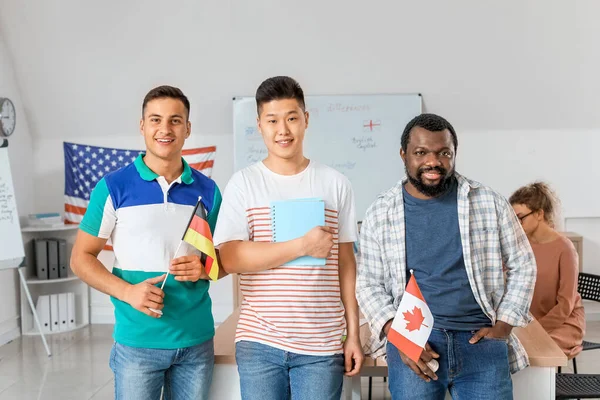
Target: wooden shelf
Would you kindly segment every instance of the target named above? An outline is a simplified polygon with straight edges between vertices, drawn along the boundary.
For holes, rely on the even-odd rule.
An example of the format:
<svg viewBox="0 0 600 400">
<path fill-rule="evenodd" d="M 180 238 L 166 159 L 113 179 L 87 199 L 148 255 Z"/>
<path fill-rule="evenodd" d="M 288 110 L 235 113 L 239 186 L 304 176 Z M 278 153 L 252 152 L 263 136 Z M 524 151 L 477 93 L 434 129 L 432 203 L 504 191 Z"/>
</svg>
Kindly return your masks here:
<svg viewBox="0 0 600 400">
<path fill-rule="evenodd" d="M 74 331 L 84 327 L 88 325 L 88 323 L 80 323 L 82 324 L 78 324 L 73 328 L 69 329 L 60 331 L 54 331 L 44 332 L 45 335 L 51 335 L 65 333 Z M 23 335 L 28 336 L 36 336 L 40 335 L 39 331 L 37 329 L 33 329 L 31 330 L 23 333 Z"/>
<path fill-rule="evenodd" d="M 74 230 L 79 228 L 79 224 L 65 224 L 61 225 L 39 226 L 26 226 L 21 229 L 21 232 L 25 233 L 40 232 L 46 232 L 61 231 Z"/>
</svg>

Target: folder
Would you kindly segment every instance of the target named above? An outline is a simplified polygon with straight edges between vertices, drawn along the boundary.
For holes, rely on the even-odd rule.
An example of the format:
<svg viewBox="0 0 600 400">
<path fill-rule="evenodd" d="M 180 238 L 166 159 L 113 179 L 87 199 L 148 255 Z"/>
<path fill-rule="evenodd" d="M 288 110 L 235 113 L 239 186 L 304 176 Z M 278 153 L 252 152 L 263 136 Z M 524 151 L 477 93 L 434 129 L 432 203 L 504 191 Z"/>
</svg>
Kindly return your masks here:
<svg viewBox="0 0 600 400">
<path fill-rule="evenodd" d="M 271 220 L 273 235 L 273 242 L 283 242 L 295 239 L 303 236 L 315 226 L 325 226 L 325 205 L 323 200 L 317 199 L 297 199 L 293 200 L 275 201 L 271 202 Z M 326 258 L 316 258 L 309 256 L 302 256 L 283 265 L 301 265 L 305 266 L 314 265 L 326 265 Z"/>
<path fill-rule="evenodd" d="M 69 269 L 68 266 L 67 254 L 66 243 L 66 239 L 56 239 L 58 243 L 58 272 L 59 278 L 67 278 Z"/>
<path fill-rule="evenodd" d="M 48 279 L 48 267 L 47 240 L 43 239 L 35 239 L 34 242 L 34 246 L 36 266 L 36 276 L 40 279 L 44 280 Z"/>
<path fill-rule="evenodd" d="M 56 332 L 60 330 L 59 317 L 59 313 L 58 294 L 51 294 L 50 297 L 50 312 L 51 330 L 52 332 Z"/>
<path fill-rule="evenodd" d="M 59 279 L 58 264 L 58 242 L 52 239 L 48 239 L 48 265 L 49 279 Z"/>
<path fill-rule="evenodd" d="M 68 330 L 68 293 L 58 293 L 58 305 L 59 327 L 59 331 L 64 331 Z"/>
<path fill-rule="evenodd" d="M 50 311 L 50 299 L 48 295 L 40 295 L 37 300 L 36 305 L 36 312 L 38 316 L 39 321 L 41 325 L 41 330 L 45 333 L 50 332 L 51 328 Z M 39 330 L 34 320 L 34 330 Z"/>
<path fill-rule="evenodd" d="M 67 294 L 67 325 L 68 329 L 73 329 L 76 327 L 75 304 L 75 293 L 71 292 L 70 292 L 68 293 Z"/>
</svg>

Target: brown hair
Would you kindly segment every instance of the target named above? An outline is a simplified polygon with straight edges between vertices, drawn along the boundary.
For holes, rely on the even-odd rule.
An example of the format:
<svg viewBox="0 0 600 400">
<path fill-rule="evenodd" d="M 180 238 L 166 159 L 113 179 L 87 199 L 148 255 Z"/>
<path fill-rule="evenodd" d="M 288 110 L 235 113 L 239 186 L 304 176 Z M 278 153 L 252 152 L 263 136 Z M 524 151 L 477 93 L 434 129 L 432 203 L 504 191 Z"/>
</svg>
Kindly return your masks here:
<svg viewBox="0 0 600 400">
<path fill-rule="evenodd" d="M 190 104 L 188 99 L 179 88 L 166 85 L 162 85 L 164 86 L 159 86 L 149 91 L 146 95 L 143 101 L 142 108 L 142 116 L 143 118 L 147 103 L 153 100 L 161 98 L 170 98 L 178 100 L 182 102 L 186 109 L 189 117 L 190 108 Z"/>
<path fill-rule="evenodd" d="M 510 196 L 509 201 L 511 205 L 520 204 L 527 206 L 532 212 L 536 212 L 540 210 L 544 210 L 544 219 L 550 226 L 554 227 L 557 214 L 560 206 L 560 202 L 554 191 L 550 187 L 546 182 L 535 182 L 534 183 L 521 187 Z"/>
</svg>

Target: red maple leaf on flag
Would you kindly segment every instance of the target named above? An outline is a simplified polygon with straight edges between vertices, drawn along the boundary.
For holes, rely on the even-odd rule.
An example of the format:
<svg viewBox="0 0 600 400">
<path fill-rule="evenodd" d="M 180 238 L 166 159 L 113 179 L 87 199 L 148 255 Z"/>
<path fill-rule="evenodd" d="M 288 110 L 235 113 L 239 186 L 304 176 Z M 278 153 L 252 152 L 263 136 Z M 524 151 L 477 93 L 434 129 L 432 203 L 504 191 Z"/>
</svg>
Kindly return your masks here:
<svg viewBox="0 0 600 400">
<path fill-rule="evenodd" d="M 419 330 L 421 326 L 428 327 L 422 323 L 425 319 L 420 308 L 416 306 L 413 307 L 412 314 L 410 310 L 403 312 L 404 318 L 407 322 L 406 329 L 410 332 L 414 330 Z"/>
</svg>

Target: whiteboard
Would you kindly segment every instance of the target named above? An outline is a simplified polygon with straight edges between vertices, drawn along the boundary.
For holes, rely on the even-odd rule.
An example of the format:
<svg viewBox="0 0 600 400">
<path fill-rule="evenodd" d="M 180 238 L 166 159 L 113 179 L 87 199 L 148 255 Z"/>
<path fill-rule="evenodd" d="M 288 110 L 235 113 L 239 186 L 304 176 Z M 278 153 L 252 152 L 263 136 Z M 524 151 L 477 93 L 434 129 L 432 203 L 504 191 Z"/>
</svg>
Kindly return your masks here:
<svg viewBox="0 0 600 400">
<path fill-rule="evenodd" d="M 0 139 L 0 269 L 17 268 L 20 264 L 24 256 L 24 251 L 19 220 L 14 192 L 13 183 L 8 155 L 8 141 L 5 139 Z"/>
<path fill-rule="evenodd" d="M 401 135 L 407 123 L 415 116 L 421 114 L 422 104 L 420 94 L 390 94 L 388 95 L 357 95 L 309 96 L 305 97 L 306 108 L 309 113 L 309 126 L 305 134 L 304 151 L 306 157 L 333 167 L 349 178 L 355 192 L 357 220 L 362 220 L 366 210 L 379 193 L 393 186 L 404 174 L 404 166 L 399 155 Z M 235 97 L 233 106 L 234 124 L 234 170 L 236 171 L 264 159 L 267 155 L 267 151 L 256 125 L 257 111 L 254 97 Z"/>
</svg>

